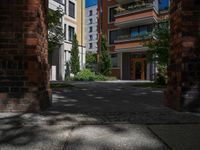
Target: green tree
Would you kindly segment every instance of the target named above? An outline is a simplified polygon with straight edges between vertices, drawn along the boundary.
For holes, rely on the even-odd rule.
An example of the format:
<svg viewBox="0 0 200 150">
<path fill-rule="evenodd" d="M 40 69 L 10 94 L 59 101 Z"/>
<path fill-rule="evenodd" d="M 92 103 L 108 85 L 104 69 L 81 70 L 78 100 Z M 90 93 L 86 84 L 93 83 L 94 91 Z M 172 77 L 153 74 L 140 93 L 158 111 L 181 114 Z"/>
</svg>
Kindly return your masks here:
<svg viewBox="0 0 200 150">
<path fill-rule="evenodd" d="M 169 23 L 167 22 L 162 22 L 164 23 L 157 24 L 155 28 L 151 34 L 150 33 L 150 37 L 151 37 L 149 41 L 145 42 L 145 46 L 146 46 L 149 48 L 147 52 L 147 58 L 150 62 L 151 61 L 157 62 L 157 66 L 158 72 L 156 76 L 156 82 L 159 84 L 166 84 L 167 80 L 167 68 L 169 60 L 170 39 L 170 32 Z"/>
<path fill-rule="evenodd" d="M 107 46 L 107 41 L 104 35 L 102 35 L 101 40 L 101 44 L 100 59 L 100 63 L 99 61 L 100 67 L 100 73 L 104 75 L 109 76 L 111 75 L 111 58 L 108 47 Z"/>
<path fill-rule="evenodd" d="M 63 11 L 59 6 L 58 9 L 56 11 L 49 9 L 48 10 L 48 50 L 50 54 L 58 47 L 63 44 L 64 36 L 63 32 L 62 25 L 61 21 L 60 21 L 63 15 Z"/>
<path fill-rule="evenodd" d="M 74 34 L 72 42 L 71 55 L 70 63 L 71 67 L 71 71 L 75 76 L 80 70 L 80 66 L 79 55 L 79 51 L 77 38 L 76 34 Z"/>
<path fill-rule="evenodd" d="M 150 35 L 151 39 L 146 42 L 145 41 L 145 46 L 147 46 L 149 48 L 147 52 L 147 57 L 149 61 L 154 61 L 158 62 L 158 64 L 166 66 L 168 65 L 169 58 L 170 40 L 170 34 L 169 23 L 167 22 L 159 24 L 158 24 Z"/>
<path fill-rule="evenodd" d="M 86 55 L 86 64 L 95 64 L 96 62 L 96 54 L 90 53 L 92 52 L 87 52 Z"/>
</svg>

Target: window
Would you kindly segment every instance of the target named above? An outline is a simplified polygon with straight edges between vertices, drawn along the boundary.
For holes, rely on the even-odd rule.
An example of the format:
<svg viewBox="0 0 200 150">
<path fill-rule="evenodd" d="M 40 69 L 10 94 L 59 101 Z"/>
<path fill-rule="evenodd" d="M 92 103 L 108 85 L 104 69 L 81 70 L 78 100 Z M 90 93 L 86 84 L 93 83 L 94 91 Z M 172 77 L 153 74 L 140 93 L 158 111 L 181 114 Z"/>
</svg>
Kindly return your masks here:
<svg viewBox="0 0 200 150">
<path fill-rule="evenodd" d="M 131 38 L 133 38 L 133 39 L 138 37 L 139 33 L 138 28 L 132 28 L 131 31 Z"/>
<path fill-rule="evenodd" d="M 147 35 L 148 31 L 148 27 L 146 26 L 142 26 L 144 27 L 140 27 L 140 35 L 143 36 Z"/>
<path fill-rule="evenodd" d="M 93 11 L 91 9 L 89 12 L 89 16 L 92 16 L 93 15 Z"/>
<path fill-rule="evenodd" d="M 90 41 L 94 38 L 93 37 L 91 34 L 89 37 Z"/>
<path fill-rule="evenodd" d="M 75 18 L 75 4 L 73 2 L 69 1 L 69 16 L 73 18 Z"/>
<path fill-rule="evenodd" d="M 75 33 L 75 31 L 74 27 L 69 26 L 68 31 L 68 40 L 71 41 L 73 40 L 73 37 Z"/>
<path fill-rule="evenodd" d="M 89 43 L 89 49 L 92 49 L 93 48 L 93 44 L 91 43 Z"/>
<path fill-rule="evenodd" d="M 119 67 L 118 64 L 118 54 L 116 52 L 115 54 L 111 54 L 112 68 L 116 68 Z"/>
<path fill-rule="evenodd" d="M 114 44 L 114 42 L 117 38 L 117 36 L 118 30 L 112 30 L 114 31 L 110 31 L 109 38 L 109 44 Z"/>
<path fill-rule="evenodd" d="M 117 12 L 116 9 L 116 7 L 112 7 L 114 8 L 110 8 L 109 11 L 109 22 L 113 22 L 115 19 L 114 15 L 115 16 Z"/>
<path fill-rule="evenodd" d="M 66 31 L 67 29 L 66 24 L 64 24 L 64 40 L 66 40 Z"/>
<path fill-rule="evenodd" d="M 91 26 L 89 29 L 89 32 L 93 32 L 93 28 Z"/>
<path fill-rule="evenodd" d="M 92 24 L 93 20 L 91 19 L 89 19 L 89 23 Z"/>
</svg>

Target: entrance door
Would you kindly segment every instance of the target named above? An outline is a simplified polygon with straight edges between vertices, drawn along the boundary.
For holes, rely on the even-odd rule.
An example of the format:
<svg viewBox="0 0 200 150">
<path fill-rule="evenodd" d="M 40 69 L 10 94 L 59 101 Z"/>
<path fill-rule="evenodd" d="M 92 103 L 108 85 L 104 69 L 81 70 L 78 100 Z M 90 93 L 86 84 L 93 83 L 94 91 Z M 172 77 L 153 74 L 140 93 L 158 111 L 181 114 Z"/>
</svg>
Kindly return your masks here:
<svg viewBox="0 0 200 150">
<path fill-rule="evenodd" d="M 145 59 L 143 58 L 135 58 L 131 59 L 131 80 L 145 80 Z"/>
</svg>

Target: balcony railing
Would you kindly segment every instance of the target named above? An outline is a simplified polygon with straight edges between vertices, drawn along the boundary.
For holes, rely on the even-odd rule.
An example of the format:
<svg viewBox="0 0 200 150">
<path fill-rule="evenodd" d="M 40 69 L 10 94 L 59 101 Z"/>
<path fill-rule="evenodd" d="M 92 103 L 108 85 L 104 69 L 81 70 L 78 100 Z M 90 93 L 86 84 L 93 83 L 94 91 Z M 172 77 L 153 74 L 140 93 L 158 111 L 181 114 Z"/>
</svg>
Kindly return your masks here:
<svg viewBox="0 0 200 150">
<path fill-rule="evenodd" d="M 53 0 L 56 2 L 61 4 L 65 4 L 63 2 L 63 0 Z"/>
<path fill-rule="evenodd" d="M 118 17 L 116 16 L 121 16 L 122 15 L 131 13 L 144 10 L 149 9 L 154 7 L 155 6 L 151 3 L 144 3 L 146 4 L 136 5 L 132 5 L 128 6 L 128 8 L 119 7 L 117 8 L 116 9 L 117 12 L 115 16 Z"/>
<path fill-rule="evenodd" d="M 135 36 L 129 35 L 131 34 L 117 36 L 117 40 L 116 38 L 115 43 L 126 42 L 131 41 L 144 40 L 149 39 L 152 37 L 148 34 L 150 33 L 148 33 L 144 34 L 140 35 L 140 34 Z"/>
</svg>

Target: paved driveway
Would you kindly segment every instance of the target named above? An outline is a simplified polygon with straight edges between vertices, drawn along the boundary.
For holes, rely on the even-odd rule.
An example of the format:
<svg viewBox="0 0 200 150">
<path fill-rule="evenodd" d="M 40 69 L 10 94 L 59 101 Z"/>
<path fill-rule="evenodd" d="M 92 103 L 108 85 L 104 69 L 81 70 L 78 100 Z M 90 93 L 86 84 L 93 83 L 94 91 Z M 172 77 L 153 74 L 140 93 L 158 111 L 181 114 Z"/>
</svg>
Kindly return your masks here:
<svg viewBox="0 0 200 150">
<path fill-rule="evenodd" d="M 25 150 L 29 149 L 40 150 L 44 149 L 53 150 L 57 149 L 68 150 L 166 150 L 200 150 L 200 145 L 199 141 L 200 137 L 200 115 L 198 114 L 175 112 L 164 105 L 163 89 L 139 88 L 135 87 L 133 83 L 118 83 L 72 82 L 73 87 L 62 89 L 53 90 L 53 105 L 45 111 L 35 114 L 0 114 L 0 150 Z"/>
</svg>

